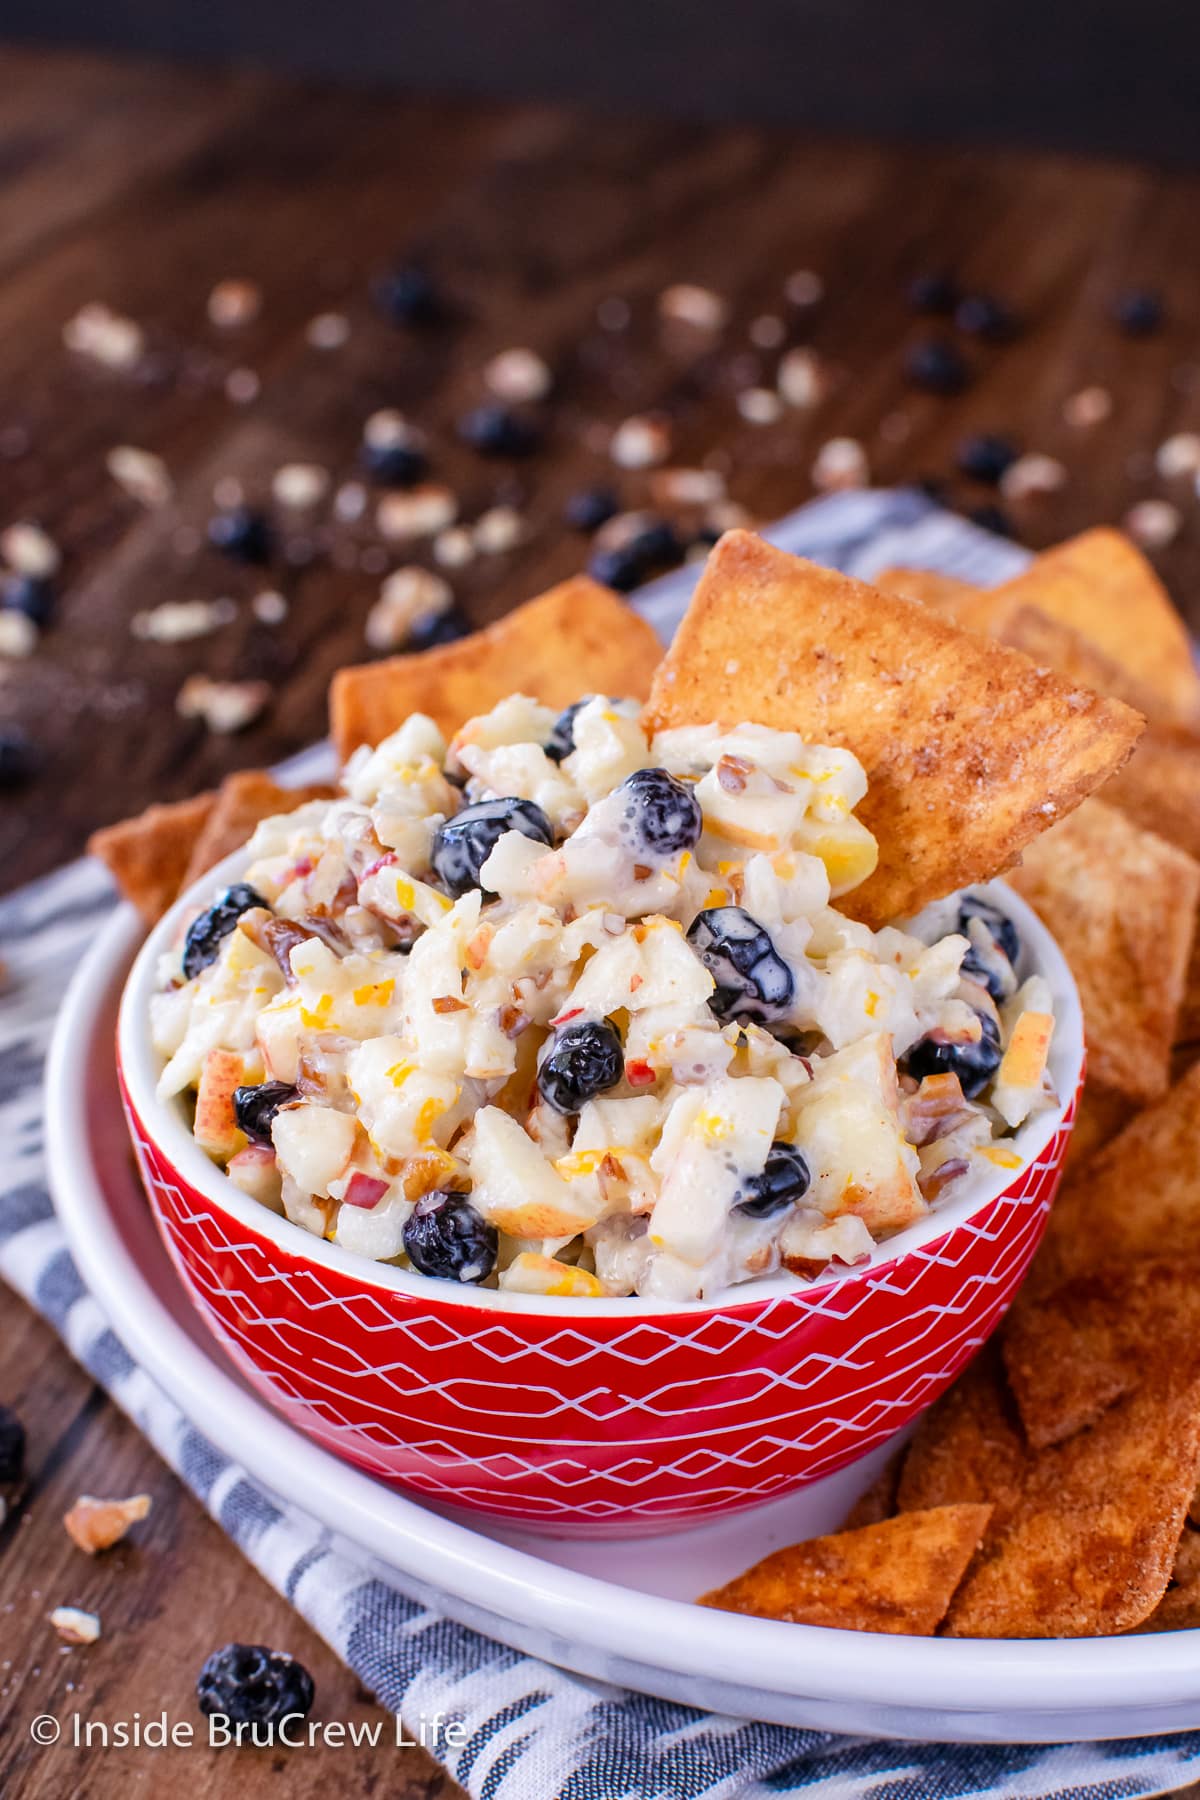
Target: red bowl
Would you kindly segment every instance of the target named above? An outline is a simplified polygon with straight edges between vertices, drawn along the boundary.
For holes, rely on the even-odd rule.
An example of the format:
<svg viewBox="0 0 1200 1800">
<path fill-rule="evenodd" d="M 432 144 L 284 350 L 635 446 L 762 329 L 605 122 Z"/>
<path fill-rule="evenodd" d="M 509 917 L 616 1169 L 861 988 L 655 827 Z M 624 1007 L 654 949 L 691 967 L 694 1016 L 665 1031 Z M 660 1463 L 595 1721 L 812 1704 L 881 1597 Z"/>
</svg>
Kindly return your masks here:
<svg viewBox="0 0 1200 1800">
<path fill-rule="evenodd" d="M 1053 1068 L 1063 1107 L 1023 1128 L 1015 1143 L 1024 1164 L 1006 1183 L 954 1200 L 879 1249 L 870 1265 L 812 1285 L 779 1276 L 734 1288 L 721 1300 L 672 1306 L 638 1299 L 572 1301 L 456 1287 L 358 1257 L 305 1233 L 240 1193 L 195 1145 L 179 1111 L 156 1100 L 145 1012 L 158 956 L 173 936 L 186 902 L 156 929 L 128 979 L 118 1031 L 122 1092 L 139 1165 L 164 1242 L 195 1304 L 240 1369 L 290 1422 L 342 1457 L 421 1497 L 547 1532 L 624 1536 L 690 1524 L 777 1498 L 854 1460 L 906 1425 L 944 1389 L 1002 1318 L 1039 1244 L 1059 1179 L 1082 1078 L 1083 1048 L 1078 999 L 1061 954 L 1033 915 L 1008 889 L 992 885 L 1054 991 L 1057 1016 Z M 211 875 L 190 905 L 215 890 Z"/>
</svg>

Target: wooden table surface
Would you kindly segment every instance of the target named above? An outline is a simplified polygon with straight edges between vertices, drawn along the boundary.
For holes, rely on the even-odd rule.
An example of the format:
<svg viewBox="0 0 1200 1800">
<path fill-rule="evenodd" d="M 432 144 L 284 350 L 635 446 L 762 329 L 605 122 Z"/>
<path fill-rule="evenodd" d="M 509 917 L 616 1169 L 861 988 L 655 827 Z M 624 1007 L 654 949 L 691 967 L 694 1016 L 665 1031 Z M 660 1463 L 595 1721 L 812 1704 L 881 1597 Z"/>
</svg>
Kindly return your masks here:
<svg viewBox="0 0 1200 1800">
<path fill-rule="evenodd" d="M 352 477 L 363 418 L 380 405 L 398 406 L 429 432 L 435 478 L 453 488 L 468 520 L 498 499 L 517 504 L 525 541 L 449 576 L 470 617 L 481 622 L 580 566 L 587 546 L 560 523 L 563 500 L 576 487 L 614 479 L 625 504 L 645 504 L 652 479 L 610 469 L 605 432 L 630 412 L 661 407 L 674 422 L 673 465 L 720 467 L 732 498 L 765 519 L 810 497 L 813 457 L 832 436 L 858 437 L 879 483 L 940 476 L 964 510 L 995 496 L 953 473 L 955 446 L 968 431 L 1000 431 L 1066 465 L 1062 490 L 1006 508 L 1019 537 L 1040 546 L 1159 495 L 1179 505 L 1183 530 L 1156 560 L 1193 621 L 1200 625 L 1200 536 L 1191 486 L 1157 476 L 1152 452 L 1172 431 L 1200 428 L 1200 181 L 1055 158 L 874 147 L 750 131 L 602 121 L 544 109 L 435 104 L 288 85 L 257 74 L 215 74 L 5 50 L 0 61 L 0 524 L 36 519 L 64 553 L 57 615 L 30 659 L 0 666 L 0 717 L 24 725 L 42 760 L 30 785 L 0 798 L 0 883 L 14 886 L 76 853 L 93 826 L 299 748 L 321 734 L 330 671 L 364 655 L 363 625 L 386 559 L 367 526 L 275 513 L 284 559 L 268 572 L 237 569 L 202 543 L 216 484 L 234 477 L 258 501 L 283 462 L 317 462 L 339 483 Z M 207 1651 L 234 1636 L 288 1647 L 313 1669 L 325 1718 L 369 1717 L 375 1709 L 321 1643 L 252 1572 L 33 1316 L 0 1301 L 0 1394 L 30 1427 L 31 1490 L 0 1537 L 0 1791 L 37 1797 L 159 1791 L 166 1753 L 38 1751 L 27 1738 L 33 1715 L 79 1710 L 111 1720 L 160 1709 L 191 1718 L 193 1677 Z M 457 1792 L 422 1753 L 322 1752 L 187 1752 L 187 1792 L 253 1798 L 284 1778 L 296 1800 L 330 1782 L 409 1799 Z M 963 340 L 973 379 L 952 399 L 913 390 L 903 374 L 906 348 L 944 323 L 914 318 L 905 296 L 912 275 L 941 267 L 1013 306 L 1025 327 L 1004 347 Z M 483 361 L 513 344 L 536 347 L 558 377 L 543 450 L 521 464 L 486 464 L 454 439 L 454 420 L 480 397 Z M 765 315 L 821 353 L 832 379 L 822 404 L 756 428 L 738 416 L 737 391 L 772 378 L 779 350 L 753 347 L 749 325 Z M 261 721 L 237 737 L 217 737 L 175 713 L 175 693 L 191 672 L 269 681 L 273 698 Z M 154 1495 L 136 1543 L 91 1564 L 69 1546 L 58 1519 L 79 1491 Z M 423 258 L 453 302 L 453 317 L 432 329 L 399 331 L 371 309 L 370 277 L 411 254 Z M 96 300 L 139 320 L 151 350 L 137 377 L 95 368 L 63 348 L 63 323 Z M 700 282 L 730 301 L 731 322 L 716 348 L 662 344 L 655 297 L 675 281 Z M 129 621 L 161 600 L 225 597 L 240 603 L 231 624 L 186 645 L 139 642 Z M 105 473 L 107 452 L 124 443 L 159 453 L 175 486 L 169 505 L 142 508 Z M 205 318 L 208 290 L 230 275 L 262 284 L 262 316 L 239 332 L 217 332 Z M 1163 331 L 1133 342 L 1112 326 L 1113 296 L 1129 286 L 1160 288 L 1168 306 Z M 62 1653 L 43 1615 L 61 1601 L 99 1602 L 106 1636 L 96 1648 Z M 1112 416 L 1088 429 L 1067 422 L 1063 402 L 1093 384 L 1111 393 Z M 285 592 L 291 608 L 282 626 L 258 623 L 247 603 L 265 585 Z M 783 286 L 795 270 L 815 271 L 825 288 L 817 307 L 789 304 Z M 349 322 L 342 348 L 314 348 L 307 324 L 331 310 Z M 239 406 L 224 391 L 230 369 L 254 370 L 260 395 Z"/>
</svg>

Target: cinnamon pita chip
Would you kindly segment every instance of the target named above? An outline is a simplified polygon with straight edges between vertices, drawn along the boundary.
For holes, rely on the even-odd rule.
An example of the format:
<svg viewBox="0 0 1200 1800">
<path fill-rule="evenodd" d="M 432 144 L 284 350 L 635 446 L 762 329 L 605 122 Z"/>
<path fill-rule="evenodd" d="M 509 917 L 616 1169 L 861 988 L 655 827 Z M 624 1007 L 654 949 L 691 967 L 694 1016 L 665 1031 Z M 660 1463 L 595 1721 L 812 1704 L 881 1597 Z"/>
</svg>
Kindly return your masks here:
<svg viewBox="0 0 1200 1800">
<path fill-rule="evenodd" d="M 1200 1342 L 1200 1258 L 1141 1262 L 1108 1267 L 1069 1281 L 1049 1294 L 1023 1288 L 1006 1320 L 1002 1335 L 1005 1367 L 1028 1441 L 1037 1449 L 1052 1445 L 1095 1423 L 1111 1404 L 1136 1388 L 1156 1368 L 1200 1358 L 1193 1346 Z"/>
<path fill-rule="evenodd" d="M 885 569 L 872 578 L 871 585 L 882 591 L 921 604 L 945 619 L 964 628 L 990 633 L 997 611 L 989 590 L 981 589 L 959 578 L 934 570 L 897 566 Z"/>
<path fill-rule="evenodd" d="M 1088 531 L 1038 556 L 1026 571 L 994 591 L 1001 600 L 1030 604 L 1089 639 L 1107 658 L 1143 688 L 1157 696 L 1156 715 L 1184 727 L 1200 723 L 1200 679 L 1194 666 L 1186 627 L 1147 560 L 1127 536 L 1114 529 L 1102 528 Z"/>
<path fill-rule="evenodd" d="M 124 897 L 133 902 L 148 924 L 154 922 L 165 913 L 181 889 L 195 843 L 215 806 L 216 794 L 204 793 L 187 800 L 150 806 L 140 815 L 97 830 L 88 840 L 88 850 L 107 865 Z"/>
<path fill-rule="evenodd" d="M 1033 606 L 1005 601 L 1002 590 L 991 590 L 996 615 L 992 633 L 998 640 L 1026 655 L 1038 665 L 1051 668 L 1071 682 L 1125 702 L 1153 720 L 1163 712 L 1155 692 L 1138 681 L 1079 631 Z"/>
<path fill-rule="evenodd" d="M 771 1554 L 731 1582 L 701 1598 L 705 1606 L 779 1620 L 862 1631 L 931 1636 L 940 1623 L 987 1526 L 990 1510 L 987 1505 L 960 1505 L 915 1512 L 857 1529 L 803 1542 Z"/>
<path fill-rule="evenodd" d="M 1099 1086 L 1090 1069 L 1084 1090 L 1078 1101 L 1067 1153 L 1071 1167 L 1080 1166 L 1115 1137 L 1131 1119 L 1137 1109 L 1136 1105 L 1125 1097 Z"/>
<path fill-rule="evenodd" d="M 1103 791 L 1105 801 L 1121 810 L 1146 829 L 1152 830 L 1200 860 L 1200 739 L 1185 733 L 1166 733 L 1154 729 L 1145 734 L 1127 765 L 1115 773 Z"/>
<path fill-rule="evenodd" d="M 930 900 L 1008 868 L 1033 837 L 1075 806 L 1126 759 L 1143 723 L 1129 708 L 1074 687 L 1014 652 L 947 625 L 920 607 L 779 551 L 746 531 L 730 531 L 717 544 L 672 646 L 655 676 L 646 715 L 653 729 L 692 722 L 755 723 L 798 731 L 811 743 L 849 747 L 864 765 L 871 786 L 858 815 L 879 840 L 880 865 L 844 906 L 872 926 L 916 910 Z"/>
<path fill-rule="evenodd" d="M 1109 1635 L 1134 1629 L 1152 1614 L 1165 1594 L 1200 1460 L 1200 1371 L 1155 1371 L 1137 1390 L 1115 1403 L 1091 1428 L 1031 1455 L 1018 1498 L 1005 1519 L 996 1523 L 951 1605 L 945 1627 L 950 1636 L 1015 1638 Z"/>
<path fill-rule="evenodd" d="M 1032 1277 L 1041 1288 L 1072 1275 L 1138 1256 L 1200 1256 L 1200 1066 L 1197 1062 L 1156 1106 L 1138 1114 L 1115 1139 L 1078 1169 L 1069 1170 L 1055 1204 Z"/>
<path fill-rule="evenodd" d="M 998 1345 L 993 1341 L 985 1346 L 958 1379 L 921 1418 L 906 1453 L 896 1496 L 901 1513 L 950 1504 L 991 1503 L 993 1526 L 999 1526 L 1018 1503 L 1029 1454 L 1005 1381 Z"/>
<path fill-rule="evenodd" d="M 1177 1029 L 1177 1041 L 1184 1045 L 1192 1045 L 1200 1042 L 1200 929 L 1193 938 L 1193 947 Z"/>
<path fill-rule="evenodd" d="M 326 783 L 291 788 L 282 786 L 263 770 L 236 772 L 225 779 L 193 848 L 180 888 L 185 888 L 248 841 L 260 821 L 273 816 L 289 813 L 308 801 L 333 797 L 338 790 Z"/>
<path fill-rule="evenodd" d="M 1026 847 L 1022 863 L 1009 877 L 1011 884 L 1033 907 L 1060 944 L 1078 984 L 1083 1010 L 1091 1074 L 1099 1085 L 1142 1104 L 1162 1096 L 1169 1085 L 1171 1055 L 1188 971 L 1200 892 L 1200 867 L 1191 857 L 1094 798 Z"/>
<path fill-rule="evenodd" d="M 559 585 L 470 636 L 444 646 L 338 671 L 330 695 L 332 737 L 343 763 L 360 744 L 376 745 L 416 710 L 431 715 L 446 734 L 511 693 L 521 692 L 551 706 L 562 707 L 590 692 L 643 699 L 663 648 L 653 629 L 611 591 L 580 575 Z"/>
<path fill-rule="evenodd" d="M 901 1449 L 890 1456 L 874 1480 L 857 1498 L 843 1522 L 841 1529 L 847 1531 L 882 1522 L 894 1516 L 897 1510 L 897 1491 L 906 1449 Z"/>
</svg>

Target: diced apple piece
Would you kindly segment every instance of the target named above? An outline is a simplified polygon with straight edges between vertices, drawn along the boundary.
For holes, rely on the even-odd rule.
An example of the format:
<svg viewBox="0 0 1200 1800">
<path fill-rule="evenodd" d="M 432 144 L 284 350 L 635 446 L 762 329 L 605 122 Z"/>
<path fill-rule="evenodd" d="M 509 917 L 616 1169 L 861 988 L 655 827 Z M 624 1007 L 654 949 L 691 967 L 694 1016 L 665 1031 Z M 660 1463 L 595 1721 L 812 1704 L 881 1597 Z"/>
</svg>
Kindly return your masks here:
<svg viewBox="0 0 1200 1800">
<path fill-rule="evenodd" d="M 794 1095 L 797 1135 L 813 1177 L 807 1201 L 833 1219 L 849 1212 L 861 1218 L 873 1236 L 896 1231 L 928 1211 L 915 1180 L 920 1161 L 901 1130 L 895 1065 L 888 1036 L 879 1032 L 817 1063 L 814 1081 Z"/>
<path fill-rule="evenodd" d="M 499 1286 L 509 1291 L 560 1297 L 599 1298 L 608 1293 L 602 1281 L 589 1272 L 540 1254 L 523 1252 L 499 1276 Z"/>
<path fill-rule="evenodd" d="M 303 1193 L 328 1197 L 330 1184 L 346 1171 L 355 1148 L 358 1126 L 354 1116 L 320 1105 L 305 1103 L 276 1113 L 272 1127 L 272 1136 L 279 1164 L 283 1170 Z"/>
<path fill-rule="evenodd" d="M 264 1145 L 250 1145 L 235 1154 L 228 1163 L 226 1171 L 230 1179 L 242 1192 L 276 1212 L 282 1212 L 281 1191 L 281 1177 L 274 1151 Z"/>
<path fill-rule="evenodd" d="M 241 1054 L 225 1049 L 212 1049 L 205 1058 L 198 1089 L 193 1130 L 196 1141 L 210 1156 L 224 1161 L 245 1145 L 247 1139 L 236 1123 L 233 1101 L 234 1090 L 244 1081 L 244 1066 Z"/>
<path fill-rule="evenodd" d="M 298 1071 L 302 1000 L 297 993 L 281 995 L 261 1010 L 256 1022 L 256 1037 L 264 1059 L 268 1077 L 294 1085 Z"/>
<path fill-rule="evenodd" d="M 771 1077 L 723 1078 L 713 1083 L 696 1106 L 691 1095 L 686 1096 L 686 1130 L 663 1175 L 662 1189 L 650 1219 L 651 1242 L 695 1268 L 707 1262 L 719 1245 L 731 1205 L 743 1180 L 762 1171 L 785 1098 L 782 1086 Z M 664 1141 L 671 1145 L 676 1134 L 673 1128 L 664 1132 Z"/>
<path fill-rule="evenodd" d="M 599 1215 L 597 1195 L 578 1191 L 592 1184 L 565 1182 L 517 1121 L 492 1105 L 476 1114 L 470 1158 L 474 1203 L 485 1218 L 511 1237 L 533 1239 L 571 1236 L 593 1225 Z"/>
<path fill-rule="evenodd" d="M 1055 1023 L 1053 1014 L 1025 1010 L 1018 1018 L 994 1081 L 991 1095 L 992 1103 L 1010 1127 L 1016 1127 L 1025 1119 L 1040 1094 Z"/>
</svg>

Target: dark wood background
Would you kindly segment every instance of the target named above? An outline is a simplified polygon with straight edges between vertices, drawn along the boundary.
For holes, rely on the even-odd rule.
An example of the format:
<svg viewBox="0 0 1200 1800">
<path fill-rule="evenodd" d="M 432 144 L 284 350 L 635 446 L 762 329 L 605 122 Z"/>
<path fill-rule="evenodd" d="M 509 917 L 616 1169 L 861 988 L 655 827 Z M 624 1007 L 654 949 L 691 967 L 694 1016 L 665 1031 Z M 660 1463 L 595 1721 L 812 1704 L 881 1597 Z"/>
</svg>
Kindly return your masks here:
<svg viewBox="0 0 1200 1800">
<path fill-rule="evenodd" d="M 0 672 L 2 718 L 23 722 L 45 759 L 29 788 L 0 800 L 0 872 L 10 887 L 74 854 L 93 825 L 300 747 L 321 733 L 330 671 L 363 653 L 363 622 L 379 581 L 328 556 L 272 572 L 293 603 L 284 627 L 238 621 L 193 645 L 143 646 L 129 635 L 132 614 L 165 598 L 249 596 L 265 583 L 186 539 L 205 527 L 215 482 L 234 474 L 255 494 L 294 456 L 349 474 L 363 417 L 381 403 L 401 405 L 432 433 L 436 474 L 457 489 L 468 517 L 511 489 L 528 523 L 528 542 L 451 578 L 473 619 L 484 620 L 578 566 L 584 547 L 559 522 L 565 495 L 610 472 L 590 433 L 645 405 L 666 405 L 676 420 L 678 464 L 724 457 L 732 495 L 765 519 L 807 498 L 814 453 L 836 433 L 861 437 L 880 482 L 948 475 L 955 505 L 987 504 L 990 493 L 952 475 L 955 445 L 967 430 L 1001 430 L 1064 460 L 1069 478 L 1061 493 L 1011 509 L 1012 526 L 1033 546 L 1122 514 L 1133 500 L 1168 491 L 1185 515 L 1180 538 L 1157 560 L 1196 624 L 1200 542 L 1193 491 L 1154 476 L 1152 450 L 1171 430 L 1200 428 L 1200 181 L 1048 156 L 891 148 L 755 130 L 606 122 L 560 109 L 371 98 L 267 78 L 8 50 L 0 64 L 0 445 L 28 447 L 0 461 L 0 522 L 34 516 L 60 542 L 66 560 L 58 616 L 34 657 Z M 320 1793 L 330 1784 L 417 1800 L 455 1792 L 422 1754 L 211 1755 L 39 1752 L 27 1740 L 31 1716 L 72 1707 L 109 1720 L 158 1707 L 189 1718 L 194 1675 L 207 1651 L 235 1635 L 292 1649 L 314 1669 L 324 1717 L 358 1717 L 370 1704 L 330 1654 L 245 1564 L 33 1316 L 0 1297 L 0 1391 L 30 1426 L 31 1492 L 0 1535 L 0 1790 L 36 1798 L 159 1792 L 172 1777 L 193 1794 Z M 937 265 L 1007 299 L 1028 323 L 1009 347 L 966 346 L 974 381 L 952 400 L 914 392 L 903 379 L 904 348 L 928 330 L 905 306 L 907 279 Z M 546 449 L 520 468 L 486 466 L 454 441 L 453 420 L 477 396 L 484 357 L 513 343 L 537 346 L 560 376 Z M 837 379 L 821 407 L 758 430 L 738 419 L 733 392 L 749 378 L 747 322 L 774 313 L 826 355 Z M 61 347 L 62 323 L 92 299 L 126 310 L 145 325 L 155 354 L 150 382 L 83 367 Z M 214 738 L 174 714 L 175 691 L 191 670 L 269 679 L 275 696 L 263 722 L 239 738 Z M 370 274 L 417 248 L 455 300 L 455 321 L 431 333 L 396 333 L 370 310 Z M 734 318 L 720 350 L 698 363 L 666 354 L 657 341 L 654 297 L 675 280 L 701 281 L 730 298 Z M 78 1493 L 144 1490 L 156 1504 L 136 1543 L 93 1565 L 68 1546 L 59 1517 Z M 121 442 L 160 452 L 177 487 L 171 508 L 146 512 L 113 488 L 103 460 Z M 204 318 L 209 287 L 230 274 L 262 282 L 264 313 L 246 332 L 222 337 Z M 1144 342 L 1121 338 L 1108 317 L 1113 294 L 1134 283 L 1163 289 L 1168 326 Z M 44 1613 L 64 1600 L 99 1603 L 106 1635 L 95 1649 L 61 1655 Z M 1113 417 L 1086 433 L 1063 422 L 1063 400 L 1093 382 L 1112 390 Z M 786 308 L 782 283 L 798 267 L 820 273 L 827 297 L 810 317 Z M 346 312 L 352 335 L 340 352 L 313 350 L 305 323 L 329 307 Z M 231 406 L 221 383 L 240 364 L 262 377 L 256 405 Z M 627 335 L 600 332 L 595 307 L 615 295 L 633 308 Z M 629 503 L 647 496 L 645 475 L 618 479 Z M 289 535 L 322 540 L 325 524 Z"/>
<path fill-rule="evenodd" d="M 1086 8 L 1025 0 L 924 0 L 916 8 L 877 0 L 704 0 L 609 0 L 601 7 L 546 0 L 346 0 L 337 5 L 296 5 L 290 0 L 208 0 L 197 6 L 174 0 L 6 0 L 0 27 L 6 35 L 204 59 L 253 59 L 264 67 L 398 85 L 414 91 L 586 104 L 653 116 L 771 124 L 957 144 L 1017 144 L 1165 160 L 1195 168 L 1200 157 L 1194 98 L 1200 55 L 1200 16 L 1178 0 L 1089 0 Z"/>
</svg>

